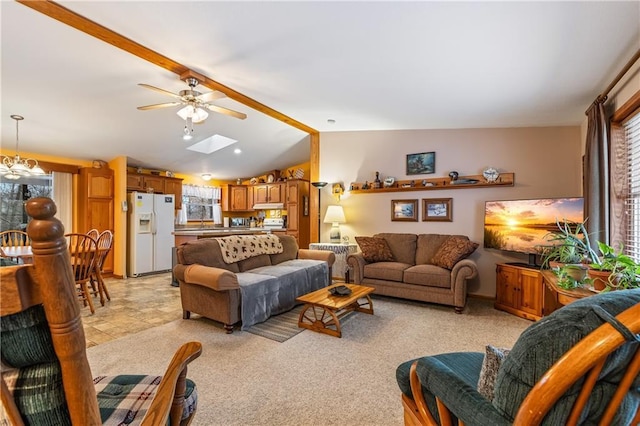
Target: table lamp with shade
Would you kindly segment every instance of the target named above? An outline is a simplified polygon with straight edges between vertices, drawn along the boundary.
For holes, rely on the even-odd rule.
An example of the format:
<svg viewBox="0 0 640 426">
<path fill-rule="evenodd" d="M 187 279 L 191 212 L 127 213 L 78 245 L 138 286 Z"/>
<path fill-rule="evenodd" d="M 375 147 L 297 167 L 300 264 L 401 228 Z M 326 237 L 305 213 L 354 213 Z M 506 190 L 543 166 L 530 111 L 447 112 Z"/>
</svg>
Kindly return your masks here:
<svg viewBox="0 0 640 426">
<path fill-rule="evenodd" d="M 343 207 L 339 205 L 332 205 L 328 207 L 324 219 L 324 223 L 331 223 L 332 227 L 330 233 L 330 243 L 340 243 L 341 239 L 339 224 L 346 223 Z"/>
</svg>

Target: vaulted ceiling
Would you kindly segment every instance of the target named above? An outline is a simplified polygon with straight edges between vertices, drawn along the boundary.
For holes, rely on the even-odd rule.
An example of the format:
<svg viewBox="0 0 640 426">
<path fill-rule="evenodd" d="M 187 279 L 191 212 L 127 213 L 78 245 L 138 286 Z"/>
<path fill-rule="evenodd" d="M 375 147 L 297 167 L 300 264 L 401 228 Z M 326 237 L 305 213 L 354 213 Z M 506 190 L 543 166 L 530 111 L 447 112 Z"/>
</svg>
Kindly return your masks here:
<svg viewBox="0 0 640 426">
<path fill-rule="evenodd" d="M 132 1 L 84 2 L 62 1 L 63 6 L 177 62 L 321 132 L 369 130 L 580 125 L 585 110 L 640 45 L 640 2 L 267 2 L 197 1 L 154 2 Z M 247 177 L 309 160 L 308 134 L 229 98 L 217 100 L 215 104 L 248 114 L 245 121 L 212 112 L 204 124 L 194 125 L 194 139 L 188 143 L 181 139 L 184 121 L 175 114 L 178 107 L 139 112 L 137 106 L 172 101 L 170 97 L 137 86 L 142 82 L 174 92 L 188 88 L 175 74 L 18 3 L 0 1 L 1 22 L 2 147 L 14 149 L 15 125 L 9 116 L 16 113 L 26 117 L 20 126 L 20 150 L 83 159 L 107 159 L 126 154 L 132 164 L 190 174 L 210 173 L 221 179 Z M 239 140 L 236 144 L 208 155 L 186 150 L 187 146 L 216 134 Z M 235 146 L 244 151 L 234 155 Z"/>
</svg>

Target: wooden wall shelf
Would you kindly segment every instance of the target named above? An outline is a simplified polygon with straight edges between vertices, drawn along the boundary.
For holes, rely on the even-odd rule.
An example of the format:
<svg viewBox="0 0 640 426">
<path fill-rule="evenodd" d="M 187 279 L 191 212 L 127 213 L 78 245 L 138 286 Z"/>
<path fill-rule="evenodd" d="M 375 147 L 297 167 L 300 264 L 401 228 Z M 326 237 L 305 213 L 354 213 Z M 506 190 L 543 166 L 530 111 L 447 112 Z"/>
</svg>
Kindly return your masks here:
<svg viewBox="0 0 640 426">
<path fill-rule="evenodd" d="M 476 183 L 458 183 L 452 184 L 449 177 L 445 177 L 396 181 L 391 187 L 385 187 L 377 189 L 362 189 L 363 183 L 354 182 L 349 186 L 350 193 L 357 194 L 373 193 L 394 192 L 417 191 L 442 190 L 455 189 L 483 188 L 501 186 L 514 186 L 515 180 L 515 173 L 510 172 L 508 173 L 501 173 L 497 181 L 493 183 L 488 183 L 482 175 L 459 176 L 458 181 L 472 180 L 476 180 Z M 415 186 L 410 186 L 413 180 Z"/>
</svg>

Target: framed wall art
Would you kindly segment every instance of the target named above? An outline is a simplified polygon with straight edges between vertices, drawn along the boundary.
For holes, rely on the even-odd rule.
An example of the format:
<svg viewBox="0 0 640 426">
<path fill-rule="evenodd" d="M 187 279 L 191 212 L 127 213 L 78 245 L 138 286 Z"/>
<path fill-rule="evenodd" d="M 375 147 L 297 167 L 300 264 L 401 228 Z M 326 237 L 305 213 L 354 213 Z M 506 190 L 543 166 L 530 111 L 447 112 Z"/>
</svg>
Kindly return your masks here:
<svg viewBox="0 0 640 426">
<path fill-rule="evenodd" d="M 406 175 L 427 174 L 431 174 L 435 173 L 435 152 L 423 152 L 425 153 L 407 154 L 406 159 Z"/>
<path fill-rule="evenodd" d="M 452 222 L 452 198 L 441 198 L 437 199 L 433 198 L 434 199 L 422 199 L 422 221 L 445 221 Z"/>
<path fill-rule="evenodd" d="M 418 199 L 412 200 L 391 200 L 391 221 L 418 221 Z"/>
</svg>

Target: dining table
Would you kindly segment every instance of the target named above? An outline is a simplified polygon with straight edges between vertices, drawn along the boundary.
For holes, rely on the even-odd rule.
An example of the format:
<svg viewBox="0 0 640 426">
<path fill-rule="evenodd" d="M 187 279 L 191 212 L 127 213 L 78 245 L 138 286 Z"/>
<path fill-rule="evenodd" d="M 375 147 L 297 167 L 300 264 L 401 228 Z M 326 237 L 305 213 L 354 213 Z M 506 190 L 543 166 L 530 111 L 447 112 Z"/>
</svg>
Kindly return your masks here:
<svg viewBox="0 0 640 426">
<path fill-rule="evenodd" d="M 29 245 L 25 246 L 6 246 L 0 247 L 0 257 L 12 259 L 19 259 L 26 263 L 32 263 L 33 256 L 32 247 Z"/>
</svg>

